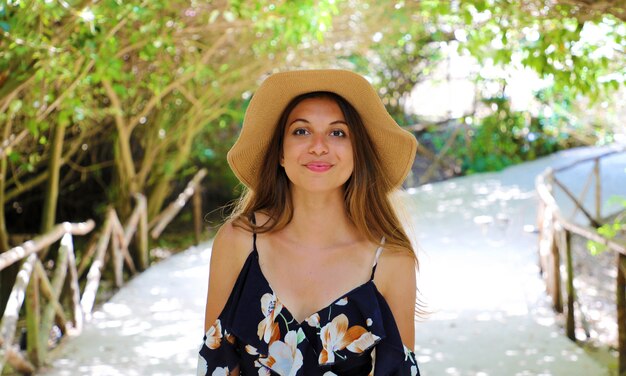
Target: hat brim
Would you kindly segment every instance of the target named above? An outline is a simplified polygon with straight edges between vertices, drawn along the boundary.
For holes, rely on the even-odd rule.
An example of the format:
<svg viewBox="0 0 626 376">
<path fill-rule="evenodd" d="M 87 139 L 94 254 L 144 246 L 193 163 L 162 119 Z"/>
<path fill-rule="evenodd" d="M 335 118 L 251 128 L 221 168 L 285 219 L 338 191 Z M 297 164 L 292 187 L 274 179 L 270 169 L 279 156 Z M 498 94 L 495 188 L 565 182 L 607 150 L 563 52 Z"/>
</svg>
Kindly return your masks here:
<svg viewBox="0 0 626 376">
<path fill-rule="evenodd" d="M 384 170 L 393 186 L 397 187 L 401 185 L 411 168 L 416 154 L 417 140 L 411 133 L 401 128 L 388 113 L 373 87 L 365 78 L 351 71 L 330 69 L 331 70 L 315 70 L 291 71 L 273 74 L 264 81 L 253 96 L 246 111 L 241 132 L 237 140 L 227 155 L 228 163 L 239 180 L 250 189 L 255 190 L 258 183 L 260 166 L 264 159 L 264 155 L 269 145 L 275 128 L 283 111 L 292 99 L 302 94 L 320 91 L 326 91 L 336 93 L 348 101 L 358 112 L 381 160 Z"/>
</svg>

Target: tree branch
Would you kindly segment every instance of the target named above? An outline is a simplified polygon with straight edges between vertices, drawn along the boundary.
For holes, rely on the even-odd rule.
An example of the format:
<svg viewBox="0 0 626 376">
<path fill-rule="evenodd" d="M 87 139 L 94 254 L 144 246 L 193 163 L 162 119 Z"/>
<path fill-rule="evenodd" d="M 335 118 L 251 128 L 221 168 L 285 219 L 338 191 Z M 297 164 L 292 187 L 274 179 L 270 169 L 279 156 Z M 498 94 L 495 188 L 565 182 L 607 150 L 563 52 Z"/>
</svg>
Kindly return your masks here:
<svg viewBox="0 0 626 376">
<path fill-rule="evenodd" d="M 186 82 L 195 77 L 195 72 L 193 70 L 183 75 L 168 85 L 158 94 L 151 97 L 141 113 L 131 119 L 128 124 L 128 128 L 130 132 L 139 124 L 140 119 L 147 116 L 154 108 L 158 104 L 162 98 L 169 94 L 175 89 L 181 86 Z M 201 58 L 199 64 L 205 65 L 208 64 L 210 59 L 227 39 L 229 37 L 229 33 L 223 33 L 220 37 L 213 45 L 213 46 L 204 53 Z"/>
</svg>

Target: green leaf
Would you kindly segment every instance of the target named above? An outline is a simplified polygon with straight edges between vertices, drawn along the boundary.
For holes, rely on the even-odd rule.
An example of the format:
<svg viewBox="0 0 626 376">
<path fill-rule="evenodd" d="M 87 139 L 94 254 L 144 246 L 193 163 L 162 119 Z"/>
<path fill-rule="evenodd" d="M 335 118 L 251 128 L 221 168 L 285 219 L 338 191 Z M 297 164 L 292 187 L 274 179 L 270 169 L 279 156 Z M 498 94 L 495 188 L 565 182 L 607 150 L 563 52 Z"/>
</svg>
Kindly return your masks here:
<svg viewBox="0 0 626 376">
<path fill-rule="evenodd" d="M 10 151 L 8 154 L 8 156 L 9 160 L 13 163 L 17 163 L 20 159 L 20 155 L 18 152 L 14 151 Z"/>
<path fill-rule="evenodd" d="M 303 328 L 299 328 L 297 332 L 297 344 L 300 344 L 306 337 L 302 329 Z"/>
</svg>

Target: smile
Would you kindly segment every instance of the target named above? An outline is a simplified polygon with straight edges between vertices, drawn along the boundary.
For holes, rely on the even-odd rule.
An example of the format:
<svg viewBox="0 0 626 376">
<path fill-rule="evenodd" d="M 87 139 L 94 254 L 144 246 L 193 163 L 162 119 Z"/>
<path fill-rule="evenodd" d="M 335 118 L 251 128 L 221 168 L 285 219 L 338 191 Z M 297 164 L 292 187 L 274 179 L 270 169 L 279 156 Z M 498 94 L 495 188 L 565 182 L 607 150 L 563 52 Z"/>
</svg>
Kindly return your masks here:
<svg viewBox="0 0 626 376">
<path fill-rule="evenodd" d="M 324 172 L 330 169 L 332 166 L 331 164 L 319 162 L 313 162 L 305 165 L 305 167 L 314 172 Z"/>
</svg>

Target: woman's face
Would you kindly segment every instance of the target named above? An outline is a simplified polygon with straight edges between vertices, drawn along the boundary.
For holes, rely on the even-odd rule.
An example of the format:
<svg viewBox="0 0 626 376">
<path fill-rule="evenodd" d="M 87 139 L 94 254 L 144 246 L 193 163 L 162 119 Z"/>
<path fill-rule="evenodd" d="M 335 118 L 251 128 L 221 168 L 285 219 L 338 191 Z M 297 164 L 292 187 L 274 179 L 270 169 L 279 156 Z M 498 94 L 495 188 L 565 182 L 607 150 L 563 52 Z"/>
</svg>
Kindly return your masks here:
<svg viewBox="0 0 626 376">
<path fill-rule="evenodd" d="M 341 191 L 343 186 L 352 174 L 354 168 L 353 153 L 350 131 L 343 114 L 338 104 L 330 98 L 321 97 L 306 99 L 299 103 L 291 112 L 288 117 L 285 129 L 281 164 L 294 188 L 317 192 L 337 190 Z"/>
</svg>

